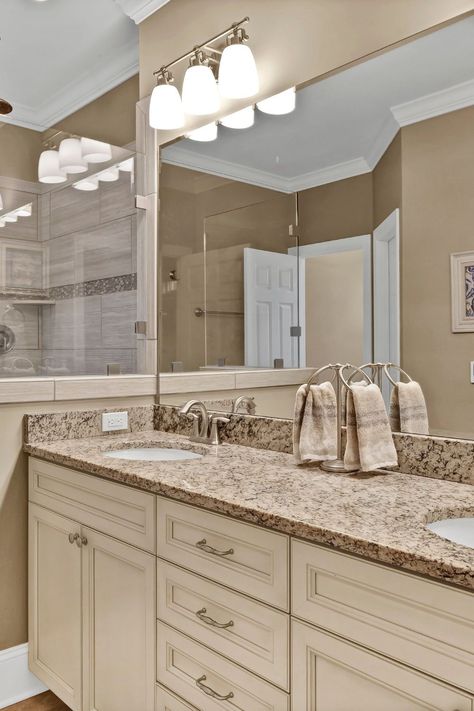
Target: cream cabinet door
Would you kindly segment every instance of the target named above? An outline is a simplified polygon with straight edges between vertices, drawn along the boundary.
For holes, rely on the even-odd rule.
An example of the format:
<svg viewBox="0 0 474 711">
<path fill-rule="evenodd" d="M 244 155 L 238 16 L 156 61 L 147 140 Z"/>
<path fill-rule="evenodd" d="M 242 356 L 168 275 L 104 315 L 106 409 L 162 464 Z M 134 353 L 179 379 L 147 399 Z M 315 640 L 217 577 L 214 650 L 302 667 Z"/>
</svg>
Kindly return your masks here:
<svg viewBox="0 0 474 711">
<path fill-rule="evenodd" d="M 401 711 L 472 711 L 472 700 L 470 696 L 461 693 L 431 678 L 343 640 L 299 622 L 292 622 L 293 640 L 292 663 L 293 672 L 292 695 L 292 708 L 296 711 Z"/>
<path fill-rule="evenodd" d="M 154 556 L 103 534 L 82 527 L 83 547 L 84 671 L 83 689 L 84 699 L 84 711 L 153 711 L 154 706 L 155 666 L 155 582 L 156 568 Z"/>
<path fill-rule="evenodd" d="M 80 536 L 80 527 L 77 523 L 34 504 L 29 504 L 29 665 L 31 670 L 61 699 L 74 711 L 81 711 L 82 655 L 81 566 L 81 549 L 77 546 L 75 536 Z"/>
</svg>

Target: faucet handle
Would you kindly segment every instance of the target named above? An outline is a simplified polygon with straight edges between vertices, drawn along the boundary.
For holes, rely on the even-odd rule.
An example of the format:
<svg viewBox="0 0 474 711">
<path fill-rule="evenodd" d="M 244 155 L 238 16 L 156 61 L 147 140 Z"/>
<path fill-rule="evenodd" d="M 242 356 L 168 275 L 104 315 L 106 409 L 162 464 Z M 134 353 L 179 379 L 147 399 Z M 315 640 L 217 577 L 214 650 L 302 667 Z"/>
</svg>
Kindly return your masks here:
<svg viewBox="0 0 474 711">
<path fill-rule="evenodd" d="M 218 426 L 221 422 L 221 424 L 229 423 L 230 419 L 227 417 L 211 415 L 210 419 L 211 425 L 210 438 L 211 444 L 217 445 L 221 444 Z"/>
</svg>

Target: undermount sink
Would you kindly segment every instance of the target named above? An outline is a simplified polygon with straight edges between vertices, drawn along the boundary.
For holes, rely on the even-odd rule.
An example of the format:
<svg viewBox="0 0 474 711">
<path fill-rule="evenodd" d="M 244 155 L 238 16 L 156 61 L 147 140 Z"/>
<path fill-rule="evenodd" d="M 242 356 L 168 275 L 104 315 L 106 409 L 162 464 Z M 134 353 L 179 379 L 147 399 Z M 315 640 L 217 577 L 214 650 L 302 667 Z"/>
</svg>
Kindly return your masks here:
<svg viewBox="0 0 474 711">
<path fill-rule="evenodd" d="M 200 459 L 203 455 L 192 451 L 172 448 L 158 447 L 143 447 L 139 448 L 122 449 L 109 451 L 104 453 L 104 457 L 136 461 L 176 461 Z"/>
<path fill-rule="evenodd" d="M 474 548 L 474 517 L 466 517 L 462 518 L 455 518 L 445 519 L 426 524 L 426 526 L 429 530 L 441 537 L 453 542 L 461 544 L 468 547 Z"/>
</svg>

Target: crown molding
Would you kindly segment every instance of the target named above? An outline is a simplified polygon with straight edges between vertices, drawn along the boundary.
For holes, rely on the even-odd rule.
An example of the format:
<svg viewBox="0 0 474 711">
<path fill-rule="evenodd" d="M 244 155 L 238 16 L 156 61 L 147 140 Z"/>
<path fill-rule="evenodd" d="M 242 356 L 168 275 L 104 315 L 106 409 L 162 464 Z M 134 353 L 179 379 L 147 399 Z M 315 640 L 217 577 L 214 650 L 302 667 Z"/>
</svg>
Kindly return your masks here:
<svg viewBox="0 0 474 711">
<path fill-rule="evenodd" d="M 69 116 L 133 76 L 139 72 L 138 51 L 137 42 L 133 40 L 122 46 L 120 52 L 115 61 L 100 65 L 95 73 L 86 72 L 70 81 L 66 88 L 53 94 L 38 107 L 27 106 L 14 102 L 13 112 L 9 115 L 2 116 L 2 122 L 42 132 Z"/>
<path fill-rule="evenodd" d="M 369 172 L 371 168 L 365 158 L 361 157 L 290 178 L 286 178 L 281 176 L 220 159 L 199 154 L 173 144 L 162 152 L 162 161 L 169 164 L 196 170 L 226 178 L 289 194 L 299 191 L 352 177 Z"/>
<path fill-rule="evenodd" d="M 129 17 L 137 24 L 142 22 L 170 1 L 168 0 L 115 0 L 116 4 L 118 4 L 124 13 Z"/>
<path fill-rule="evenodd" d="M 408 125 L 440 115 L 464 108 L 474 104 L 474 80 L 470 80 L 439 91 L 426 95 L 412 101 L 401 104 L 391 107 L 392 114 L 400 127 Z"/>
<path fill-rule="evenodd" d="M 367 151 L 366 157 L 367 163 L 371 171 L 374 169 L 399 131 L 400 127 L 391 113 L 376 136 L 374 141 Z"/>
</svg>

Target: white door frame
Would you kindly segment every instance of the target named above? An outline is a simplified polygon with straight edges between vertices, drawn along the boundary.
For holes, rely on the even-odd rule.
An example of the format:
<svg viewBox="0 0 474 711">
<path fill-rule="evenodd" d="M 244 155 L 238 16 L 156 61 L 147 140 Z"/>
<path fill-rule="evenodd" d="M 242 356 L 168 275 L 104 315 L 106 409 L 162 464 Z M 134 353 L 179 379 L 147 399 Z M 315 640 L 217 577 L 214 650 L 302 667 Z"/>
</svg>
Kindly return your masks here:
<svg viewBox="0 0 474 711">
<path fill-rule="evenodd" d="M 363 295 L 364 329 L 363 327 L 363 346 L 364 362 L 371 362 L 373 355 L 372 326 L 372 235 L 363 235 L 333 240 L 301 246 L 298 248 L 291 248 L 287 251 L 291 254 L 296 254 L 299 248 L 299 256 L 303 259 L 308 257 L 325 255 L 351 251 L 361 251 L 363 255 L 363 272 L 364 276 Z"/>
<path fill-rule="evenodd" d="M 378 362 L 389 362 L 400 363 L 400 249 L 399 222 L 399 210 L 397 207 L 373 232 L 374 264 L 374 359 Z"/>
</svg>

